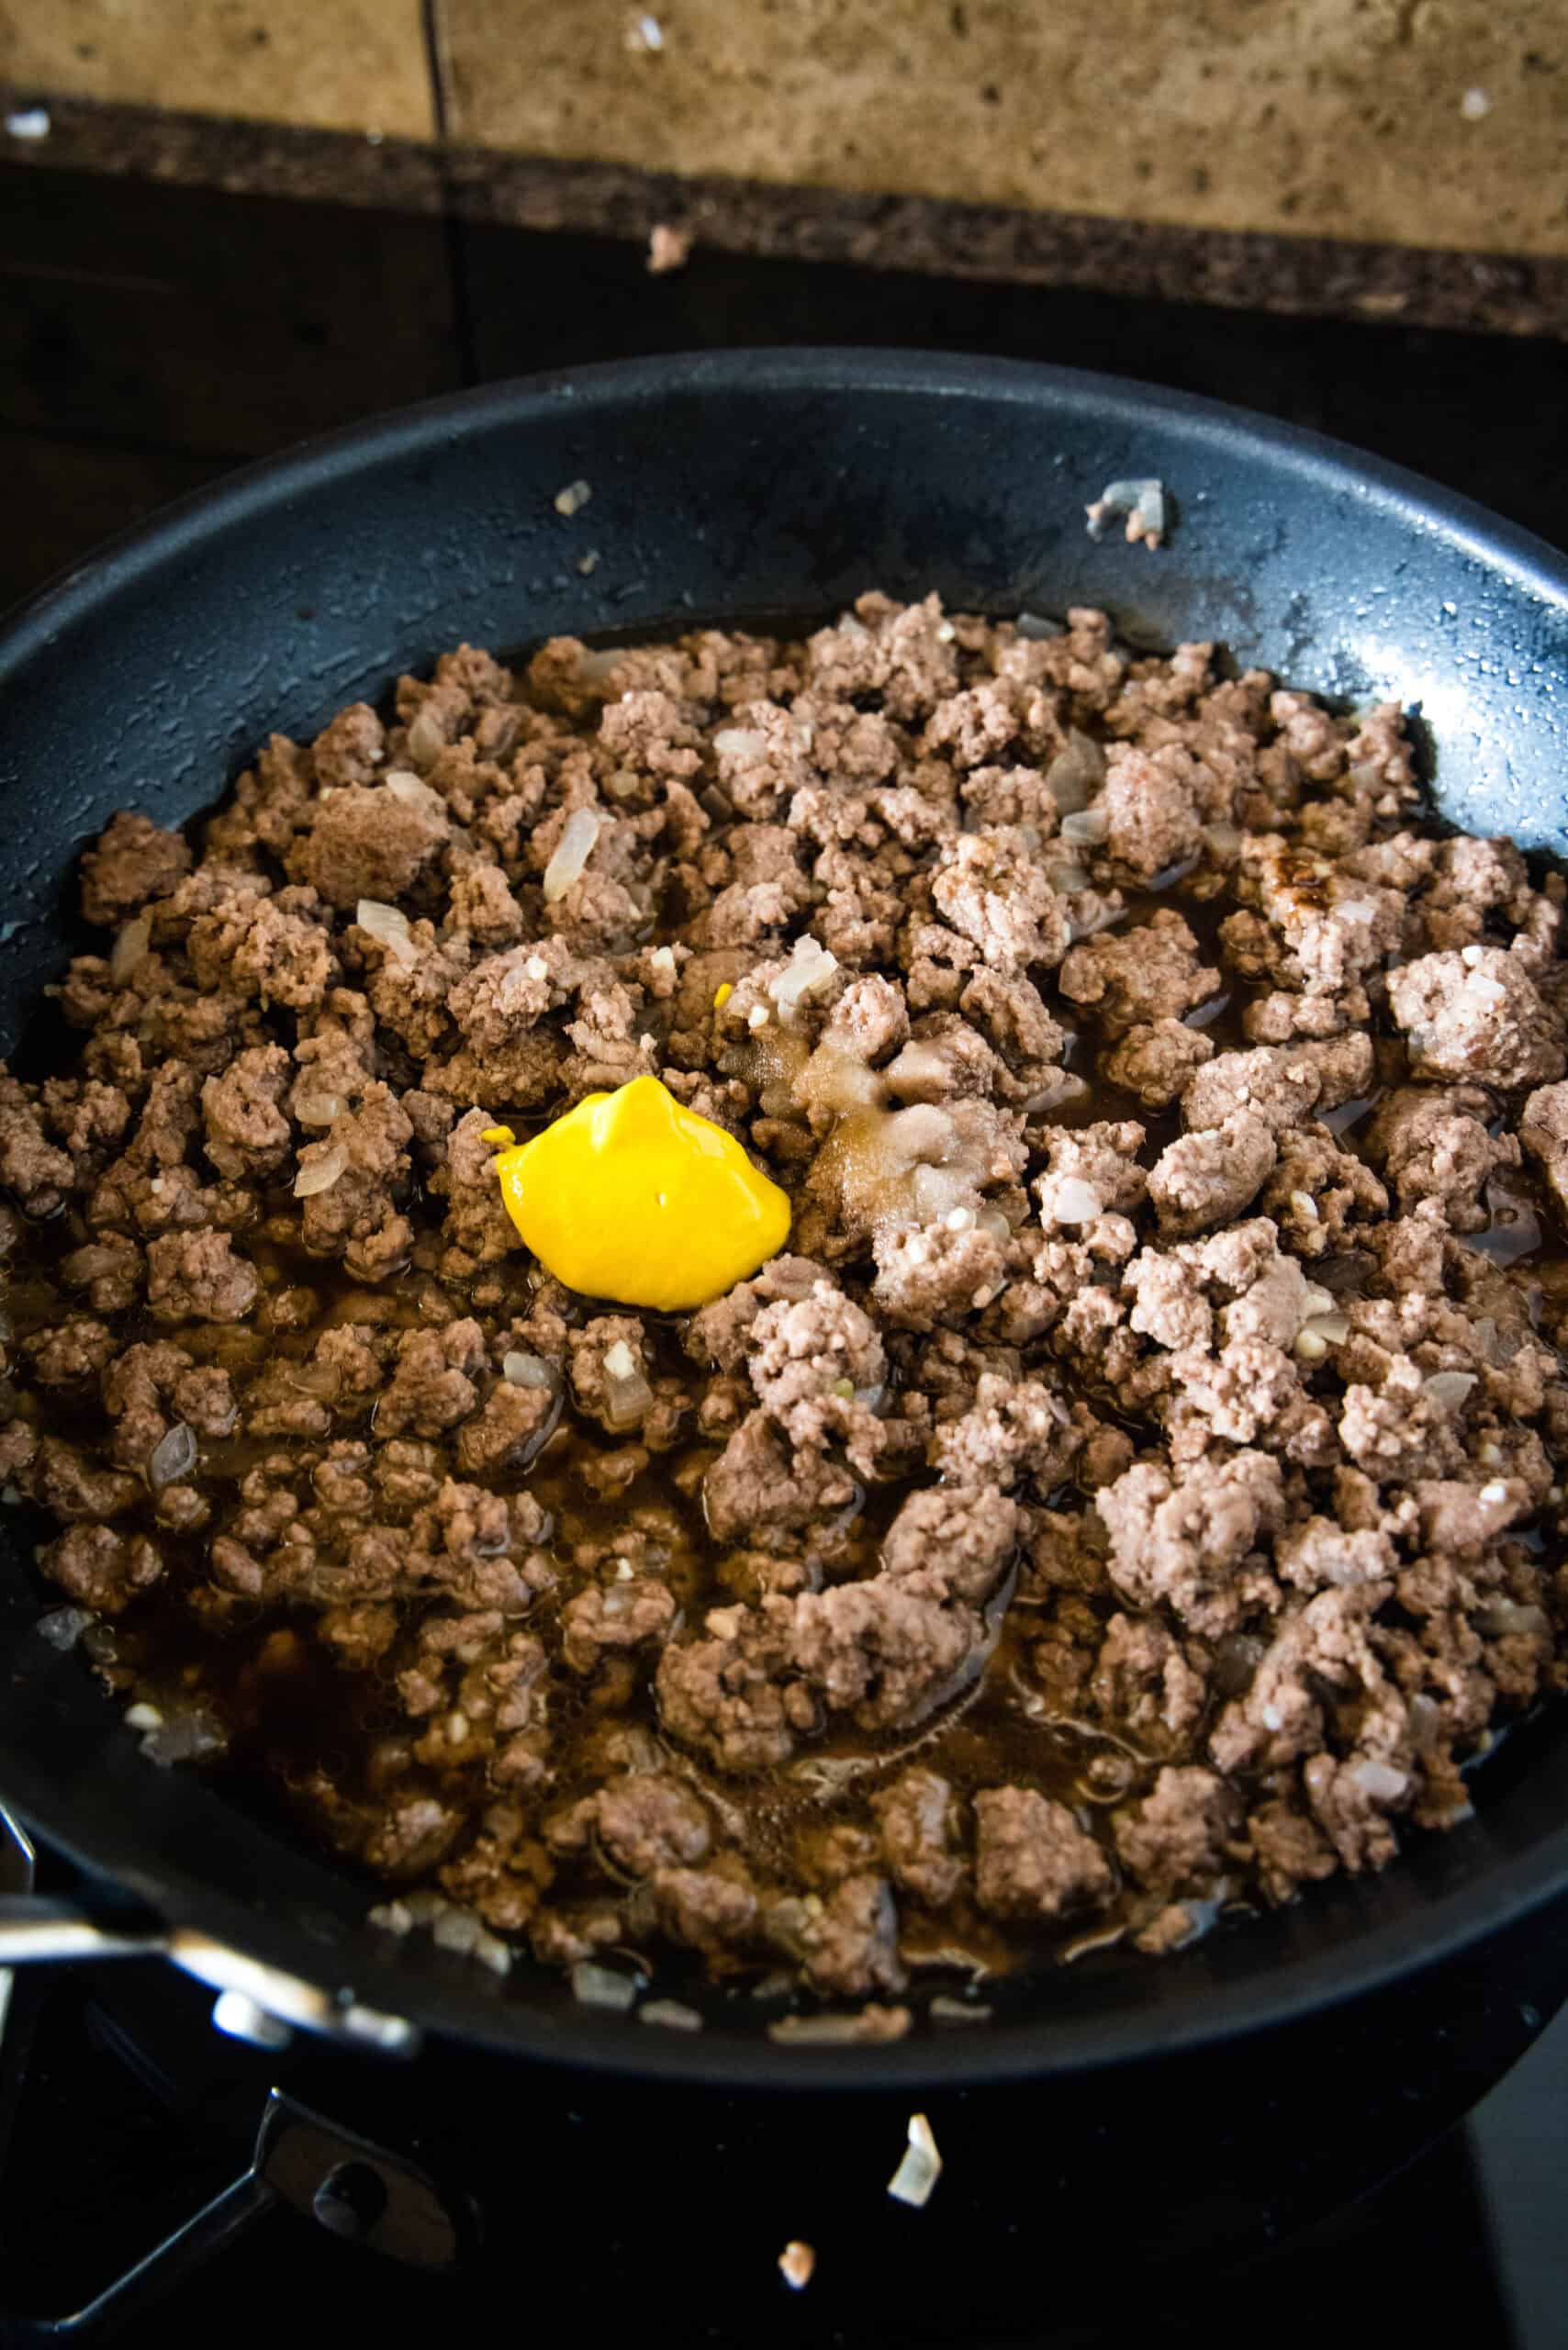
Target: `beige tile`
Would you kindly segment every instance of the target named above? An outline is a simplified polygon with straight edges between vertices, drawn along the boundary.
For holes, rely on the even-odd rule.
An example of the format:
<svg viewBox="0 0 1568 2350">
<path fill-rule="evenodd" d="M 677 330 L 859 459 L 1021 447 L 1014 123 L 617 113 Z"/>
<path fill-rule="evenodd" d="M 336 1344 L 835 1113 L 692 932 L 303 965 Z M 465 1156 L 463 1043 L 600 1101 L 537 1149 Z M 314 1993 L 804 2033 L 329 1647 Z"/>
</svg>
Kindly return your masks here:
<svg viewBox="0 0 1568 2350">
<path fill-rule="evenodd" d="M 435 129 L 420 0 L 0 0 L 0 76 L 18 89 L 333 128 L 424 138 Z"/>
<path fill-rule="evenodd" d="M 456 138 L 564 158 L 607 160 L 666 170 L 993 201 L 1204 227 L 1290 230 L 1480 249 L 1568 253 L 1568 6 L 1544 0 L 653 0 L 646 12 L 613 0 L 440 0 L 451 128 Z M 655 22 L 656 48 L 637 29 L 644 15 Z"/>
</svg>

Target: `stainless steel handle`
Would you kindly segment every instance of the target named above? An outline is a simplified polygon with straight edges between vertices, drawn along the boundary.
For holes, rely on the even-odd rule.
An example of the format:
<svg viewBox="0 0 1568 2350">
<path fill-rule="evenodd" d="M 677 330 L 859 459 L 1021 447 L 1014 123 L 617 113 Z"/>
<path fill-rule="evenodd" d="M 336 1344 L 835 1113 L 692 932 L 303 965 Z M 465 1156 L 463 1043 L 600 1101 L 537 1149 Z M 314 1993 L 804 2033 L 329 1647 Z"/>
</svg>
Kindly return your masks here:
<svg viewBox="0 0 1568 2350">
<path fill-rule="evenodd" d="M 161 1956 L 228 1999 L 231 2015 L 241 2001 L 280 2024 L 395 2055 L 412 2055 L 420 2044 L 420 2029 L 408 2020 L 362 2004 L 349 1987 L 329 1990 L 249 1956 L 190 1928 L 156 1928 L 141 1933 L 118 1931 L 99 1924 L 86 1910 L 67 1901 L 30 1895 L 0 1896 L 0 1971 L 28 1964 Z"/>
</svg>

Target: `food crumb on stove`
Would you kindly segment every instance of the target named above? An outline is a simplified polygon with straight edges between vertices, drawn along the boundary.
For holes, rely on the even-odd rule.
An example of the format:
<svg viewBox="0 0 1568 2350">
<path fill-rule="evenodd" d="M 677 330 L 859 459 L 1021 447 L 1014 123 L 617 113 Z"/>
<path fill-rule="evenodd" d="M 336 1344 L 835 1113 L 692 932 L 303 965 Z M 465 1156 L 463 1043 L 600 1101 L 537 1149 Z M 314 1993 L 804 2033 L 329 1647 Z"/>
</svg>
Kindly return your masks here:
<svg viewBox="0 0 1568 2350">
<path fill-rule="evenodd" d="M 790 2240 L 779 2255 L 778 2266 L 786 2284 L 795 2290 L 803 2289 L 811 2281 L 816 2263 L 816 2253 L 812 2245 L 801 2240 Z"/>
<path fill-rule="evenodd" d="M 914 2113 L 909 2118 L 907 2147 L 888 2188 L 889 2196 L 913 2208 L 922 2208 L 928 2201 L 941 2174 L 943 2164 L 929 2121 L 924 2113 Z"/>
<path fill-rule="evenodd" d="M 591 576 L 598 568 L 601 560 L 600 553 L 597 550 L 589 550 L 577 559 L 576 567 L 579 574 L 584 577 Z"/>
<path fill-rule="evenodd" d="M 937 1994 L 928 2002 L 928 2014 L 935 2022 L 969 2024 L 989 2021 L 995 2011 L 990 2005 L 968 2000 L 945 1994 Z"/>
<path fill-rule="evenodd" d="M 564 517 L 572 518 L 590 502 L 592 495 L 591 486 L 587 480 L 579 478 L 568 484 L 556 493 L 553 501 L 555 510 Z"/>
<path fill-rule="evenodd" d="M 678 270 L 689 261 L 694 241 L 694 232 L 689 229 L 667 223 L 655 223 L 650 232 L 648 252 L 645 265 L 649 274 L 661 274 Z"/>
<path fill-rule="evenodd" d="M 49 138 L 52 127 L 50 113 L 40 106 L 11 111 L 5 117 L 6 133 L 13 138 L 26 141 L 40 141 Z"/>
<path fill-rule="evenodd" d="M 134 1730 L 153 1731 L 162 1726 L 164 1717 L 159 1708 L 147 1702 L 136 1702 L 126 1709 L 124 1718 L 127 1726 Z"/>
<path fill-rule="evenodd" d="M 640 12 L 633 17 L 627 27 L 624 39 L 624 46 L 634 53 L 655 54 L 661 52 L 664 47 L 664 32 L 659 19 L 652 14 Z"/>
<path fill-rule="evenodd" d="M 1491 113 L 1493 103 L 1487 91 L 1479 85 L 1473 85 L 1465 90 L 1460 101 L 1460 110 L 1464 119 L 1472 121 L 1482 120 Z"/>
</svg>

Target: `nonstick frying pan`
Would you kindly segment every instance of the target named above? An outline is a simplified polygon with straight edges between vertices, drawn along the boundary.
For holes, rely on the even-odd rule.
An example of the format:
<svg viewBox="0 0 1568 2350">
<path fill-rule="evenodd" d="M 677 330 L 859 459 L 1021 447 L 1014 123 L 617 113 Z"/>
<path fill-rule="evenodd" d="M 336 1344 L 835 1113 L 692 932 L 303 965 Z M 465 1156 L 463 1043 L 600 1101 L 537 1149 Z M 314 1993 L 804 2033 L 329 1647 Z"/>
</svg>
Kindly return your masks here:
<svg viewBox="0 0 1568 2350">
<path fill-rule="evenodd" d="M 661 632 L 711 620 L 824 613 L 871 585 L 1001 613 L 1103 604 L 1135 643 L 1217 636 L 1236 658 L 1346 701 L 1393 695 L 1417 711 L 1438 805 L 1462 826 L 1561 851 L 1568 688 L 1568 560 L 1445 491 L 1324 441 L 1209 403 L 1086 375 L 1008 364 L 866 352 L 756 352 L 659 359 L 497 386 L 374 422 L 238 476 L 86 562 L 0 632 L 0 805 L 8 845 L 0 940 L 0 1032 L 13 1047 L 74 941 L 70 877 L 80 848 L 122 804 L 174 823 L 215 799 L 270 729 L 308 737 L 335 710 L 465 638 L 509 651 L 552 632 Z M 16 1539 L 0 1592 L 0 1796 L 103 1888 L 87 1911 L 0 1904 L 0 1957 L 150 1949 L 271 2010 L 395 2052 L 433 2031 L 551 2062 L 730 2086 L 916 2085 L 1041 2076 L 1163 2053 L 1290 2020 L 1454 1953 L 1568 1886 L 1568 1724 L 1548 1718 L 1507 1740 L 1466 1826 L 1420 1841 L 1383 1877 L 1334 1884 L 1280 1915 L 1223 1930 L 1158 1963 L 1108 1955 L 1006 1986 L 990 2025 L 878 2047 L 778 2046 L 743 2002 L 712 2004 L 703 2034 L 658 2032 L 574 2005 L 561 1983 L 521 1966 L 506 1983 L 423 1943 L 394 1946 L 363 1923 L 375 1889 L 236 1807 L 198 1778 L 149 1762 L 83 1668 L 32 1628 L 47 1606 Z M 1083 508 L 1114 477 L 1159 476 L 1174 520 L 1159 552 L 1086 535 Z M 591 500 L 564 518 L 554 495 L 580 480 Z"/>
</svg>

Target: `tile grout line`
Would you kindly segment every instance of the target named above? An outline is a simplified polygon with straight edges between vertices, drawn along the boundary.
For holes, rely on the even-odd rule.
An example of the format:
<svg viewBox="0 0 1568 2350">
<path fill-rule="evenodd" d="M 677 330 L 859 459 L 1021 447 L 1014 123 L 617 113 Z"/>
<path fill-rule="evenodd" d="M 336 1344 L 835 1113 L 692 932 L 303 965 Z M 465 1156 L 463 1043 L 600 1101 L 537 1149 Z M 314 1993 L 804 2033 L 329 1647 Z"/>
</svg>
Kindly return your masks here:
<svg viewBox="0 0 1568 2350">
<path fill-rule="evenodd" d="M 420 0 L 420 17 L 426 67 L 434 120 L 435 144 L 441 190 L 441 205 L 454 338 L 464 386 L 470 388 L 480 381 L 476 335 L 468 268 L 467 233 L 456 198 L 455 183 L 450 168 L 450 56 L 445 36 L 442 0 Z"/>
</svg>

